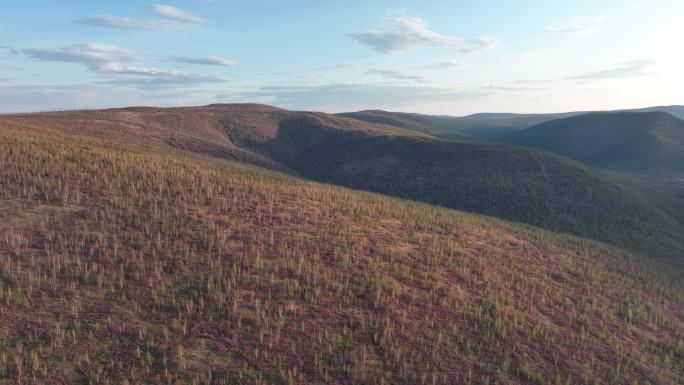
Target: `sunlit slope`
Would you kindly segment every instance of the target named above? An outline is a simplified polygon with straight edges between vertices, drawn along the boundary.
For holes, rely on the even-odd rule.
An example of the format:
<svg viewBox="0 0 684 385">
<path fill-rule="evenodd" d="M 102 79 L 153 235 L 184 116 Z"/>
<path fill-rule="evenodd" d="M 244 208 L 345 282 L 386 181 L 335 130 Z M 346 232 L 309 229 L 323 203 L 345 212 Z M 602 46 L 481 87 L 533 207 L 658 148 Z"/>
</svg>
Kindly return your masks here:
<svg viewBox="0 0 684 385">
<path fill-rule="evenodd" d="M 637 383 L 677 384 L 684 369 L 684 320 L 681 285 L 644 259 L 594 243 L 435 207 L 304 181 L 243 164 L 150 146 L 124 145 L 37 129 L 0 128 L 0 378 L 9 383 L 98 384 L 248 383 L 319 384 L 374 383 L 413 384 L 452 383 L 494 384 Z"/>
<path fill-rule="evenodd" d="M 434 138 L 397 135 L 369 135 L 361 131 L 349 132 L 328 127 L 309 117 L 281 121 L 277 137 L 266 141 L 244 141 L 241 145 L 262 154 L 311 179 L 403 198 L 427 202 L 461 210 L 491 215 L 583 236 L 667 256 L 684 256 L 681 225 L 650 202 L 636 197 L 607 176 L 571 160 L 540 151 L 507 145 L 451 142 Z"/>
<path fill-rule="evenodd" d="M 681 225 L 646 201 L 638 199 L 605 176 L 577 163 L 539 151 L 509 146 L 445 141 L 411 130 L 320 113 L 288 111 L 263 105 L 213 105 L 209 106 L 165 109 L 140 107 L 136 108 L 0 116 L 0 123 L 20 130 L 49 129 L 56 135 L 68 134 L 101 141 L 110 145 L 135 145 L 145 149 L 176 149 L 223 159 L 233 160 L 316 180 L 518 221 L 601 240 L 670 257 L 684 255 Z"/>
</svg>

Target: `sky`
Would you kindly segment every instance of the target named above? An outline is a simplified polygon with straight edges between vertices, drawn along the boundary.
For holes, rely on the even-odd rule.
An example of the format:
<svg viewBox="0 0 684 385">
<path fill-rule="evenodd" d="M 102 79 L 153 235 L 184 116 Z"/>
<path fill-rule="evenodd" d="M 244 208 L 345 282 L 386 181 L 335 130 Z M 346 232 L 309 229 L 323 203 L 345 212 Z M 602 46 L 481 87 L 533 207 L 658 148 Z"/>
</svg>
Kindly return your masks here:
<svg viewBox="0 0 684 385">
<path fill-rule="evenodd" d="M 220 103 L 264 103 L 290 109 L 336 112 L 375 109 L 451 115 L 463 115 L 480 112 L 508 112 L 531 113 L 619 109 L 684 103 L 684 22 L 684 0 L 492 0 L 488 1 L 442 0 L 419 1 L 355 0 L 157 0 L 146 1 L 132 0 L 24 0 L 4 2 L 0 16 L 0 112 L 14 112 L 133 106 L 181 106 Z"/>
</svg>

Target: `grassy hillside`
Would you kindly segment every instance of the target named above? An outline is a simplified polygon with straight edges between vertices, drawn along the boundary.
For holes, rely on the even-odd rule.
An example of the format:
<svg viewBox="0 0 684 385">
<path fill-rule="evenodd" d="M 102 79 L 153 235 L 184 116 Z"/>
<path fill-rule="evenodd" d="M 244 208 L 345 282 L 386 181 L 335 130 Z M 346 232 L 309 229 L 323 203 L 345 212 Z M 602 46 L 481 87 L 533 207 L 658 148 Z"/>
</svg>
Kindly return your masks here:
<svg viewBox="0 0 684 385">
<path fill-rule="evenodd" d="M 459 129 L 455 129 L 446 125 L 441 124 L 434 121 L 432 116 L 412 113 L 391 112 L 379 110 L 368 110 L 363 111 L 337 114 L 339 116 L 350 117 L 364 122 L 384 124 L 420 132 L 445 139 L 458 140 L 464 140 L 468 137 L 461 134 Z M 479 127 L 476 123 L 469 124 L 468 122 L 463 122 L 463 129 Z"/>
<path fill-rule="evenodd" d="M 591 242 L 435 207 L 305 181 L 258 167 L 168 147 L 160 130 L 139 131 L 136 143 L 119 141 L 127 133 L 90 131 L 85 126 L 53 129 L 1 123 L 0 134 L 0 384 L 431 384 L 454 383 L 489 384 L 677 384 L 684 373 L 684 317 L 681 278 L 664 272 L 650 260 Z"/>
<path fill-rule="evenodd" d="M 648 201 L 638 199 L 609 178 L 575 162 L 539 151 L 503 145 L 459 143 L 432 138 L 391 135 L 369 135 L 363 131 L 347 132 L 325 125 L 313 117 L 282 120 L 277 137 L 271 140 L 239 142 L 243 146 L 263 154 L 308 178 L 316 180 L 444 206 L 532 224 L 559 231 L 567 232 L 633 248 L 671 256 L 684 256 L 682 236 L 684 227 Z"/>
<path fill-rule="evenodd" d="M 596 167 L 620 171 L 661 175 L 684 174 L 684 121 L 663 112 L 621 112 L 617 113 L 594 113 L 551 121 L 521 131 L 509 138 L 509 142 L 543 149 L 566 156 Z"/>
<path fill-rule="evenodd" d="M 140 108 L 3 116 L 0 122 L 27 130 L 48 126 L 58 134 L 62 132 L 104 139 L 109 143 L 171 148 L 242 162 L 316 180 L 523 222 L 668 256 L 683 256 L 682 226 L 649 202 L 637 199 L 610 179 L 577 163 L 538 151 L 503 145 L 487 145 L 440 140 L 425 134 L 388 125 L 367 123 L 348 118 L 317 113 L 293 112 L 260 105 L 213 105 L 215 106 L 167 109 Z"/>
</svg>

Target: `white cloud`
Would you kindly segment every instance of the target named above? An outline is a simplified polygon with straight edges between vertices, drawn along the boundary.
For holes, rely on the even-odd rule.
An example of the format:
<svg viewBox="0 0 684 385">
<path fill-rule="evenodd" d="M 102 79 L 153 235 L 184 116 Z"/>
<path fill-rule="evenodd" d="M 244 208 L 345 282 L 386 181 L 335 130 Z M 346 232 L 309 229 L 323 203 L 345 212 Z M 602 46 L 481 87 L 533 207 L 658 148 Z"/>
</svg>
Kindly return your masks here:
<svg viewBox="0 0 684 385">
<path fill-rule="evenodd" d="M 438 63 L 435 65 L 431 66 L 431 68 L 443 68 L 441 69 L 448 68 L 461 68 L 465 66 L 465 61 L 452 60 L 450 61 L 446 61 Z"/>
<path fill-rule="evenodd" d="M 143 88 L 152 88 L 164 86 L 176 86 L 181 85 L 190 86 L 195 84 L 218 83 L 227 82 L 228 78 L 210 75 L 203 75 L 174 70 L 153 67 L 135 66 L 120 64 L 138 61 L 142 58 L 134 52 L 116 46 L 96 43 L 90 43 L 57 48 L 50 48 L 46 49 L 36 48 L 16 50 L 16 52 L 24 54 L 36 60 L 79 63 L 87 66 L 90 71 L 101 75 L 122 76 L 117 80 L 109 80 L 113 83 L 131 85 Z M 217 62 L 223 63 L 227 59 L 220 58 Z M 131 76 L 139 78 L 131 80 Z"/>
<path fill-rule="evenodd" d="M 178 57 L 177 61 L 184 63 L 191 64 L 210 65 L 229 67 L 234 66 L 238 64 L 237 62 L 231 59 L 223 57 L 217 56 L 210 56 L 208 57 L 195 58 L 189 57 Z"/>
<path fill-rule="evenodd" d="M 612 68 L 608 69 L 591 72 L 571 77 L 568 79 L 579 80 L 597 80 L 610 79 L 634 77 L 642 76 L 648 74 L 647 70 L 656 63 L 649 60 L 637 60 L 639 61 L 634 61 L 622 63 Z"/>
<path fill-rule="evenodd" d="M 166 5 L 155 4 L 150 6 L 149 9 L 154 13 L 158 15 L 163 17 L 181 22 L 193 24 L 201 24 L 206 23 L 206 20 L 200 17 L 178 8 Z"/>
<path fill-rule="evenodd" d="M 165 5 L 152 5 L 147 8 L 161 18 L 137 18 L 109 15 L 88 16 L 79 20 L 80 23 L 100 27 L 128 29 L 157 29 L 161 30 L 168 29 L 181 29 L 208 23 L 205 19 L 194 15 L 181 9 Z"/>
<path fill-rule="evenodd" d="M 155 80 L 152 84 L 159 85 L 200 84 L 201 83 L 220 83 L 229 81 L 230 79 L 223 77 L 208 75 L 201 75 L 189 73 L 181 71 L 164 69 L 152 67 L 124 66 L 118 63 L 106 63 L 97 68 L 97 71 L 104 74 L 125 75 L 141 76 Z M 135 84 L 135 82 L 126 81 L 124 83 Z M 151 85 L 149 81 L 141 85 Z"/>
<path fill-rule="evenodd" d="M 533 91 L 544 90 L 544 88 L 538 87 L 524 87 L 508 86 L 504 86 L 491 83 L 485 85 L 484 88 L 491 91 L 515 92 Z"/>
<path fill-rule="evenodd" d="M 207 93 L 185 89 L 178 91 L 165 88 L 153 88 L 132 90 L 128 87 L 118 87 L 114 84 L 76 84 L 56 85 L 52 84 L 13 86 L 0 87 L 0 112 L 31 112 L 38 111 L 95 108 L 127 107 L 135 105 L 166 106 L 189 105 L 213 102 L 213 98 Z"/>
<path fill-rule="evenodd" d="M 179 29 L 186 28 L 192 25 L 174 20 L 160 19 L 140 19 L 109 15 L 101 15 L 99 16 L 91 16 L 80 19 L 79 22 L 92 26 L 113 28 L 130 29 L 157 29 L 161 30 L 166 29 Z"/>
<path fill-rule="evenodd" d="M 135 75 L 156 76 L 177 77 L 187 77 L 186 73 L 179 71 L 145 67 L 123 66 L 117 63 L 106 63 L 98 68 L 98 71 L 104 73 L 128 74 Z"/>
<path fill-rule="evenodd" d="M 37 60 L 47 61 L 70 62 L 74 62 L 89 65 L 95 63 L 136 60 L 139 57 L 132 51 L 111 45 L 96 43 L 82 44 L 56 48 L 39 48 L 21 49 L 17 51 Z"/>
<path fill-rule="evenodd" d="M 370 69 L 365 72 L 366 75 L 376 75 L 391 79 L 400 80 L 406 80 L 416 82 L 423 82 L 425 78 L 419 77 L 421 76 L 407 74 L 400 72 L 391 70 L 375 69 Z"/>
<path fill-rule="evenodd" d="M 448 47 L 457 49 L 463 52 L 469 52 L 478 51 L 494 47 L 500 43 L 499 39 L 492 37 L 480 37 L 472 39 L 466 39 L 441 35 L 431 30 L 424 20 L 414 16 L 401 15 L 388 19 L 382 29 L 370 29 L 362 31 L 353 32 L 349 34 L 353 39 L 381 53 L 389 54 L 429 47 Z"/>
<path fill-rule="evenodd" d="M 544 32 L 551 33 L 562 34 L 587 35 L 598 31 L 599 27 L 606 19 L 604 16 L 590 17 L 582 16 L 584 17 L 579 17 L 563 22 L 553 24 L 544 29 Z"/>
<path fill-rule="evenodd" d="M 95 63 L 116 63 L 142 60 L 142 56 L 133 51 L 116 46 L 107 44 L 95 43 L 88 43 L 56 48 L 37 48 L 17 49 L 12 52 L 24 54 L 36 60 L 83 63 L 90 66 Z M 238 65 L 236 61 L 223 57 L 217 56 L 213 56 L 197 58 L 191 57 L 177 57 L 171 56 L 164 59 L 184 63 L 223 66 L 233 66 Z"/>
</svg>

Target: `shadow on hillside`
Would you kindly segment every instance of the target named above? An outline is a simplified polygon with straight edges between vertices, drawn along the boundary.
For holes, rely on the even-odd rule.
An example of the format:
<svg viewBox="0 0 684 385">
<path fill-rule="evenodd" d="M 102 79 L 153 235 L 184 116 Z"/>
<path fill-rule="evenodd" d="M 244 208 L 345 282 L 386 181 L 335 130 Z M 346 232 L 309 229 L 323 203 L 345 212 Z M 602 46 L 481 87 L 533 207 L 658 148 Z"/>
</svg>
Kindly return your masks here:
<svg viewBox="0 0 684 385">
<path fill-rule="evenodd" d="M 636 199 L 607 176 L 571 160 L 536 150 L 500 144 L 463 143 L 434 139 L 403 136 L 386 136 L 328 126 L 309 116 L 281 120 L 276 138 L 261 142 L 252 141 L 243 143 L 245 147 L 264 155 L 313 180 L 492 216 L 595 239 L 620 246 L 661 254 L 681 253 L 683 246 L 673 220 L 658 210 Z"/>
</svg>

